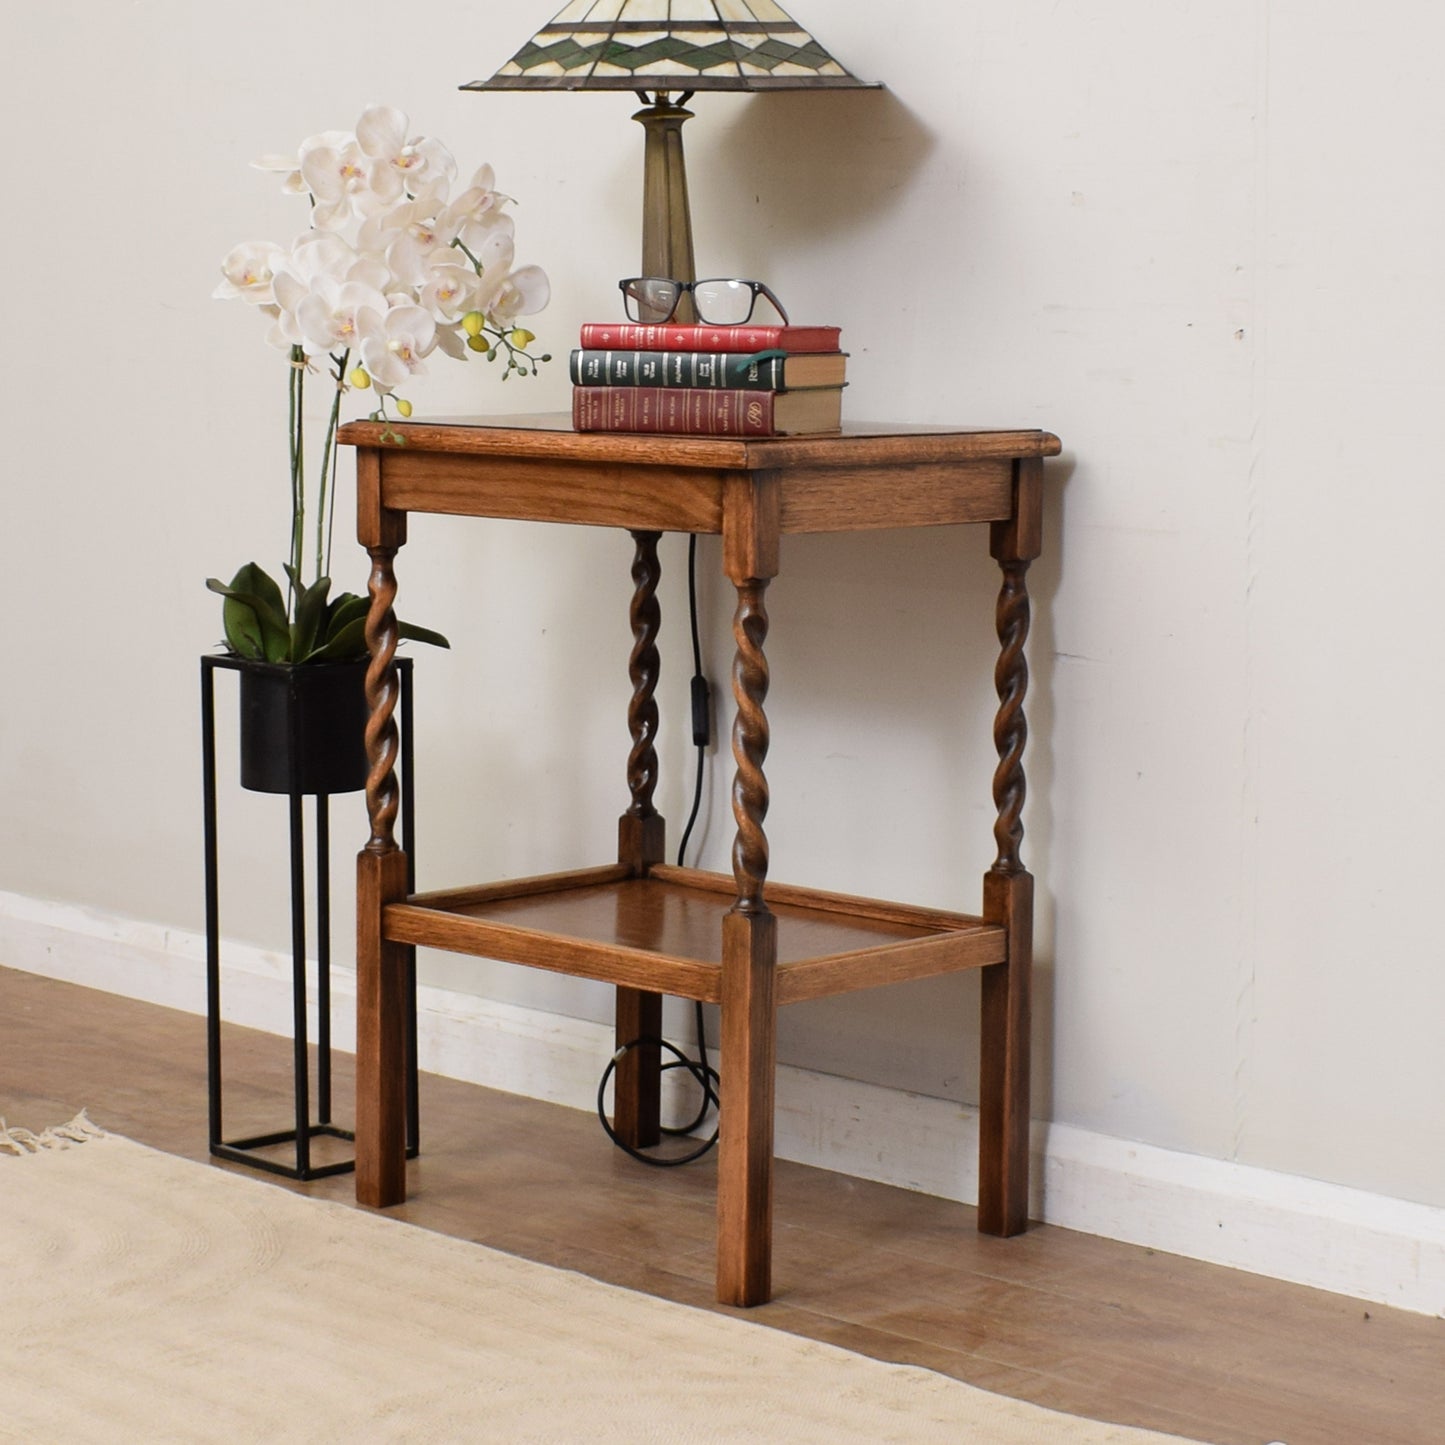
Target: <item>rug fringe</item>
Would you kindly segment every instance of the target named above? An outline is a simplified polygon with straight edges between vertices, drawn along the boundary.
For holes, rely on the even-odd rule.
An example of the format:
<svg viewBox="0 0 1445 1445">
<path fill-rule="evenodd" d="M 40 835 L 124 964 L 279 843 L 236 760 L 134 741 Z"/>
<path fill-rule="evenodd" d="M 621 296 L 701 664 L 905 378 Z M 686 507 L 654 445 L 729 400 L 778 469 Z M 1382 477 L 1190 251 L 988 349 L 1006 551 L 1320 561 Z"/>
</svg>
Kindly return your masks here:
<svg viewBox="0 0 1445 1445">
<path fill-rule="evenodd" d="M 106 1137 L 106 1131 L 93 1124 L 84 1110 L 67 1123 L 51 1127 L 40 1134 L 21 1128 L 10 1128 L 4 1118 L 0 1116 L 0 1156 L 22 1157 L 48 1150 L 61 1150 L 95 1139 Z"/>
</svg>

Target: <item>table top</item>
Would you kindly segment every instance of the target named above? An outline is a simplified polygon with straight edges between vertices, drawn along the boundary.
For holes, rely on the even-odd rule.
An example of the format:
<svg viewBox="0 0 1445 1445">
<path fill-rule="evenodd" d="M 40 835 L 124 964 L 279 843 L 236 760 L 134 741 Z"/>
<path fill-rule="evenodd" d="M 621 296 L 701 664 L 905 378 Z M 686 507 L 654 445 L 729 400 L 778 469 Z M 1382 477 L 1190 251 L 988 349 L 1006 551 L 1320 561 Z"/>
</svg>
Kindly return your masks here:
<svg viewBox="0 0 1445 1445">
<path fill-rule="evenodd" d="M 851 423 L 839 433 L 756 439 L 576 432 L 568 414 L 526 415 L 347 423 L 338 432 L 339 441 L 358 448 L 358 498 L 363 511 L 420 512 L 701 533 L 721 533 L 729 516 L 773 534 L 881 529 L 1008 520 L 1014 513 L 1014 470 L 1060 452 L 1059 439 L 1046 431 Z"/>
<path fill-rule="evenodd" d="M 342 444 L 380 448 L 395 445 L 387 438 L 400 435 L 415 450 L 482 456 L 521 455 L 595 461 L 660 460 L 671 466 L 751 470 L 856 462 L 887 465 L 891 461 L 954 461 L 1057 456 L 1060 439 L 1043 430 L 849 422 L 838 433 L 762 438 L 727 438 L 576 431 L 568 412 L 491 416 L 427 418 L 404 422 L 354 421 L 341 426 L 338 435 Z"/>
</svg>

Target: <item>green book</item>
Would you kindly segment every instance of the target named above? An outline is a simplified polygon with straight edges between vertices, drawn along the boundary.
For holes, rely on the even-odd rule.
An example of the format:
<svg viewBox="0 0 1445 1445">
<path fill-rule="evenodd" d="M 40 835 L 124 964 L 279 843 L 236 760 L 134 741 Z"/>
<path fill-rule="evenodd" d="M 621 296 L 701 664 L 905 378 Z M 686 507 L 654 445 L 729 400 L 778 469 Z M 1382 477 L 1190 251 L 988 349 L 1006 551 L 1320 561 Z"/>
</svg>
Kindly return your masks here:
<svg viewBox="0 0 1445 1445">
<path fill-rule="evenodd" d="M 840 352 L 791 354 L 777 349 L 753 353 L 617 350 L 584 348 L 571 351 L 570 372 L 573 384 L 593 386 L 643 386 L 677 388 L 783 391 L 844 385 L 847 354 Z"/>
</svg>

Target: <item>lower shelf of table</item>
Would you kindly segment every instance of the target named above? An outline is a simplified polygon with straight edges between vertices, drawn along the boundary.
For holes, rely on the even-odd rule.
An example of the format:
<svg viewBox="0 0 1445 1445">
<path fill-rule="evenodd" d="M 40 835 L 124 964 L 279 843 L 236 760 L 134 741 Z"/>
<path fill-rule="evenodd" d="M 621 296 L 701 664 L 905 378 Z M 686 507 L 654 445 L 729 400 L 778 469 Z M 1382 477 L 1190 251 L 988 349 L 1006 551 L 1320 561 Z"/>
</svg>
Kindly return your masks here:
<svg viewBox="0 0 1445 1445">
<path fill-rule="evenodd" d="M 387 940 L 480 956 L 705 1002 L 721 999 L 721 926 L 736 897 L 731 876 L 659 865 L 639 879 L 624 864 L 415 896 L 383 908 L 382 929 Z M 765 889 L 769 909 L 777 916 L 777 1002 L 785 1004 L 1003 962 L 1007 951 L 1007 929 L 973 916 L 771 883 Z"/>
</svg>

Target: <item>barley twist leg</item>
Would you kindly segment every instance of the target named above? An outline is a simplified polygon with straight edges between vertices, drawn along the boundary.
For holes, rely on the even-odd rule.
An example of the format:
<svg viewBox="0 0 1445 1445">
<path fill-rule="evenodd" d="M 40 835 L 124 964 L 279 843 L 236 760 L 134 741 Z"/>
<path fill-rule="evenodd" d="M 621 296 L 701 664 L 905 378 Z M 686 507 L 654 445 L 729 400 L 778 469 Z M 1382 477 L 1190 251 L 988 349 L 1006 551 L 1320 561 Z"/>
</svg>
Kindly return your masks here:
<svg viewBox="0 0 1445 1445">
<path fill-rule="evenodd" d="M 993 798 L 998 815 L 994 827 L 997 855 L 993 871 L 1008 874 L 1021 872 L 1022 817 L 1026 788 L 1022 759 L 1028 735 L 1024 704 L 1029 674 L 1024 650 L 1029 630 L 1030 604 L 1025 582 L 1028 560 L 1004 562 L 1003 581 L 997 605 L 997 630 L 1001 648 L 995 671 L 995 682 L 1000 704 L 994 724 L 994 740 L 999 758 L 993 781 Z"/>
<path fill-rule="evenodd" d="M 665 857 L 665 823 L 652 802 L 659 768 L 655 745 L 660 711 L 654 698 L 661 666 L 657 640 L 660 628 L 658 532 L 634 531 L 633 593 L 629 610 L 633 643 L 629 664 L 632 691 L 628 708 L 628 725 L 632 743 L 626 771 L 631 803 L 619 821 L 619 859 L 640 877 Z M 615 1003 L 615 1038 L 619 1055 L 615 1072 L 613 1127 L 618 1140 L 631 1149 L 654 1147 L 661 1139 L 661 1072 L 662 996 L 657 991 L 618 986 Z"/>
<path fill-rule="evenodd" d="M 657 643 L 660 627 L 660 607 L 656 596 L 661 571 L 657 552 L 660 532 L 632 532 L 637 547 L 631 574 L 634 586 L 630 615 L 634 643 L 628 667 L 633 690 L 628 709 L 628 722 L 632 743 L 628 764 L 628 782 L 631 798 L 628 815 L 644 819 L 655 815 L 653 796 L 657 780 L 658 762 L 655 746 L 660 716 L 655 696 L 661 666 Z"/>
<path fill-rule="evenodd" d="M 394 663 L 399 631 L 393 607 L 397 588 L 393 567 L 396 548 L 378 547 L 368 549 L 373 564 L 368 584 L 371 605 L 364 628 L 370 659 L 365 684 L 369 715 L 364 735 L 370 768 L 366 786 L 366 800 L 371 833 L 365 852 L 380 854 L 396 851 L 394 828 L 400 802 L 395 766 L 399 749 L 399 735 L 394 715 L 398 699 L 398 678 Z"/>
<path fill-rule="evenodd" d="M 768 847 L 763 825 L 770 799 L 763 767 L 769 744 L 769 727 L 763 707 L 770 677 L 763 648 L 769 628 L 764 599 L 768 579 L 750 579 L 738 585 L 734 629 L 736 649 L 732 678 L 736 710 L 732 739 L 736 770 L 731 799 L 737 828 L 732 857 L 738 895 L 735 911 L 746 913 L 767 912 L 763 894 L 768 865 Z"/>
</svg>

